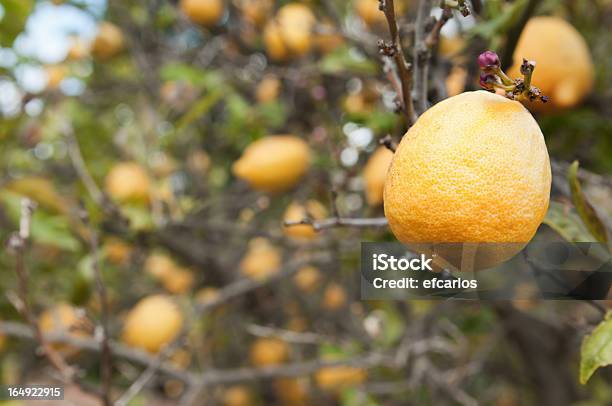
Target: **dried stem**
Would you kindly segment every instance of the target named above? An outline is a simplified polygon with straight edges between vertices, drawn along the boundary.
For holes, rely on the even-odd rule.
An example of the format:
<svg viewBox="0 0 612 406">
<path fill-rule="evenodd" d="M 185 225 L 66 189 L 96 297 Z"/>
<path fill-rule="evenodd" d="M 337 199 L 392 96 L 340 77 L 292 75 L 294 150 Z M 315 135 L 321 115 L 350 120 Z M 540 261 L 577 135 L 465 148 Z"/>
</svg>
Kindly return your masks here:
<svg viewBox="0 0 612 406">
<path fill-rule="evenodd" d="M 396 152 L 398 146 L 397 145 L 393 140 L 390 134 L 387 134 L 386 136 L 379 140 L 379 144 L 381 144 L 394 153 Z"/>
<path fill-rule="evenodd" d="M 84 224 L 89 228 L 90 244 L 90 248 L 92 259 L 92 266 L 94 273 L 96 291 L 98 295 L 100 310 L 101 338 L 100 336 L 101 356 L 100 372 L 102 384 L 102 400 L 105 406 L 110 406 L 112 403 L 110 396 L 112 385 L 112 351 L 109 342 L 110 337 L 109 328 L 109 317 L 110 311 L 107 290 L 103 280 L 102 273 L 100 268 L 99 239 L 97 231 L 91 225 L 86 211 L 83 208 L 81 217 Z"/>
<path fill-rule="evenodd" d="M 8 241 L 8 248 L 13 251 L 15 258 L 15 270 L 17 278 L 19 304 L 17 308 L 29 325 L 34 337 L 39 344 L 44 354 L 54 368 L 59 371 L 63 379 L 70 382 L 74 380 L 76 374 L 76 370 L 69 366 L 60 354 L 51 347 L 45 340 L 29 302 L 29 274 L 25 262 L 25 252 L 30 236 L 32 217 L 35 207 L 35 203 L 27 198 L 21 199 L 21 210 L 19 230 L 11 235 Z"/>
<path fill-rule="evenodd" d="M 402 102 L 402 110 L 408 127 L 412 125 L 417 119 L 412 98 L 412 87 L 411 66 L 407 63 L 402 49 L 398 25 L 395 13 L 394 0 L 380 0 L 380 9 L 384 12 L 388 25 L 391 41 L 391 45 L 393 52 L 387 56 L 394 58 L 401 87 L 401 94 L 397 94 Z"/>
<path fill-rule="evenodd" d="M 119 209 L 98 186 L 88 170 L 84 160 L 72 126 L 68 122 L 64 123 L 63 132 L 66 140 L 68 152 L 72 165 L 77 175 L 85 187 L 88 193 L 95 203 L 103 209 L 109 215 L 120 220 L 124 220 L 122 215 Z"/>
<path fill-rule="evenodd" d="M 305 219 L 294 221 L 284 221 L 284 226 L 288 227 L 300 225 L 310 225 L 317 231 L 329 228 L 338 227 L 352 227 L 356 228 L 379 227 L 385 227 L 389 224 L 385 217 L 375 218 L 351 218 L 331 217 L 323 220 Z"/>
<path fill-rule="evenodd" d="M 422 114 L 427 108 L 428 75 L 429 65 L 430 51 L 426 43 L 426 28 L 432 6 L 432 0 L 420 0 L 418 5 L 417 14 L 415 25 L 415 43 L 413 51 L 414 69 L 414 82 L 417 114 Z"/>
</svg>

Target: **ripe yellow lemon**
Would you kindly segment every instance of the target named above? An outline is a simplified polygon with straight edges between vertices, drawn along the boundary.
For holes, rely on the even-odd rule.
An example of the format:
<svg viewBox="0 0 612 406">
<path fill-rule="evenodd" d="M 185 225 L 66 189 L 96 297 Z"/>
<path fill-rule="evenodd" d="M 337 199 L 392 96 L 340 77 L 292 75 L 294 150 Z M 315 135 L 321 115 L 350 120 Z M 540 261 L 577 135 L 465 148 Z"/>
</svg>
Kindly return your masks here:
<svg viewBox="0 0 612 406">
<path fill-rule="evenodd" d="M 180 8 L 185 15 L 195 23 L 210 27 L 216 25 L 224 14 L 224 5 L 223 0 L 180 0 Z"/>
<path fill-rule="evenodd" d="M 174 294 L 181 294 L 190 290 L 194 283 L 194 274 L 189 270 L 179 265 L 166 255 L 160 254 L 152 254 L 147 259 L 145 263 L 145 270 L 158 280 L 159 280 L 167 291 Z"/>
<path fill-rule="evenodd" d="M 246 181 L 255 189 L 267 192 L 281 192 L 289 189 L 299 182 L 310 166 L 310 150 L 306 142 L 294 135 L 279 135 L 265 137 L 250 144 L 245 150 L 241 158 L 232 165 L 234 175 Z"/>
<path fill-rule="evenodd" d="M 287 60 L 290 57 L 299 57 L 303 56 L 309 52 L 312 46 L 312 30 L 316 21 L 313 13 L 307 6 L 297 3 L 289 3 L 279 9 L 274 19 L 269 21 L 264 30 L 264 43 L 269 56 L 274 60 L 281 61 Z"/>
<path fill-rule="evenodd" d="M 459 65 L 455 65 L 451 70 L 445 82 L 446 89 L 449 97 L 455 96 L 461 93 L 465 90 L 465 86 L 468 78 L 468 74 L 467 70 L 463 67 Z"/>
<path fill-rule="evenodd" d="M 351 386 L 357 385 L 365 381 L 367 377 L 367 371 L 361 368 L 348 366 L 334 366 L 332 367 L 324 367 L 317 371 L 315 375 L 315 380 L 319 388 L 323 390 L 335 392 Z"/>
<path fill-rule="evenodd" d="M 251 406 L 255 404 L 253 397 L 251 393 L 247 387 L 240 385 L 236 385 L 228 388 L 224 391 L 222 399 L 223 405 L 228 406 Z"/>
<path fill-rule="evenodd" d="M 44 68 L 47 76 L 47 89 L 52 90 L 57 89 L 68 73 L 68 68 L 63 65 L 50 65 Z"/>
<path fill-rule="evenodd" d="M 181 330 L 183 323 L 183 316 L 177 306 L 169 297 L 162 295 L 154 295 L 142 298 L 129 313 L 126 318 L 122 335 L 122 339 L 127 345 L 135 347 L 141 348 L 152 353 L 158 352 L 162 347 L 175 339 Z"/>
<path fill-rule="evenodd" d="M 138 202 L 145 203 L 149 201 L 151 188 L 151 183 L 148 175 L 145 169 L 137 163 L 129 162 L 125 162 L 114 165 L 107 175 L 105 181 L 105 188 L 110 197 L 120 202 Z"/>
<path fill-rule="evenodd" d="M 319 202 L 315 200 L 308 200 L 304 205 L 294 202 L 289 205 L 286 210 L 284 216 L 284 221 L 299 221 L 308 218 L 319 220 L 325 218 L 327 214 L 326 208 Z M 317 233 L 312 225 L 306 225 L 285 226 L 284 231 L 285 235 L 297 241 L 306 241 L 314 239 L 317 237 Z"/>
<path fill-rule="evenodd" d="M 354 3 L 354 8 L 356 13 L 369 28 L 381 28 L 388 23 L 387 22 L 385 15 L 379 8 L 379 0 L 356 0 Z M 396 0 L 395 2 L 395 14 L 398 16 L 403 13 L 406 7 L 405 2 Z"/>
<path fill-rule="evenodd" d="M 274 391 L 281 405 L 290 406 L 305 406 L 309 404 L 309 390 L 307 380 L 296 378 L 279 378 L 273 382 Z"/>
<path fill-rule="evenodd" d="M 39 318 L 38 323 L 40 331 L 44 334 L 55 334 L 71 336 L 77 338 L 89 335 L 87 331 L 88 322 L 85 318 L 80 316 L 76 308 L 66 303 L 61 303 L 42 312 Z M 60 352 L 66 356 L 72 355 L 78 352 L 78 348 L 72 347 L 65 344 L 56 343 L 51 345 L 55 350 Z"/>
<path fill-rule="evenodd" d="M 363 173 L 363 177 L 365 185 L 366 199 L 370 206 L 379 206 L 383 201 L 383 193 L 386 176 L 394 153 L 385 147 L 379 147 L 372 155 L 367 162 Z"/>
<path fill-rule="evenodd" d="M 242 13 L 245 19 L 256 27 L 260 27 L 264 23 L 268 17 L 272 9 L 273 4 L 272 0 L 239 0 L 238 6 Z"/>
<path fill-rule="evenodd" d="M 321 32 L 316 35 L 314 39 L 316 48 L 323 54 L 327 54 L 332 52 L 341 46 L 345 43 L 344 37 L 340 34 L 336 32 L 336 27 L 330 22 L 326 21 L 321 24 Z"/>
<path fill-rule="evenodd" d="M 74 61 L 83 59 L 89 56 L 90 52 L 90 45 L 81 38 L 77 37 L 73 37 L 71 40 L 71 44 L 68 50 L 67 59 Z"/>
<path fill-rule="evenodd" d="M 298 3 L 289 3 L 280 8 L 277 14 L 277 19 L 280 25 L 284 41 L 289 49 L 294 55 L 299 56 L 305 55 L 311 49 L 312 29 L 316 21 L 314 14 L 306 5 Z"/>
<path fill-rule="evenodd" d="M 331 283 L 325 290 L 323 295 L 322 302 L 322 307 L 327 310 L 334 311 L 339 309 L 345 305 L 347 301 L 347 294 L 344 288 L 340 285 L 336 283 Z"/>
<path fill-rule="evenodd" d="M 272 245 L 268 239 L 261 237 L 251 239 L 246 253 L 240 263 L 240 269 L 243 275 L 255 279 L 264 279 L 279 271 L 281 263 L 281 254 L 278 248 Z"/>
<path fill-rule="evenodd" d="M 264 29 L 263 38 L 267 54 L 274 61 L 283 62 L 289 59 L 290 53 L 284 41 L 280 27 L 276 20 L 272 19 L 266 25 Z"/>
<path fill-rule="evenodd" d="M 206 287 L 202 288 L 196 292 L 195 297 L 196 302 L 203 305 L 208 303 L 216 299 L 219 295 L 219 289 L 212 287 Z"/>
<path fill-rule="evenodd" d="M 92 54 L 99 59 L 108 59 L 120 53 L 124 48 L 124 39 L 121 30 L 115 25 L 106 21 L 99 23 L 98 32 L 92 46 Z"/>
<path fill-rule="evenodd" d="M 162 254 L 158 253 L 154 253 L 148 256 L 144 264 L 144 270 L 155 278 L 161 280 L 171 275 L 175 271 L 178 266 L 169 256 Z"/>
<path fill-rule="evenodd" d="M 255 95 L 258 102 L 262 103 L 266 103 L 271 102 L 277 100 L 281 87 L 281 83 L 279 79 L 274 75 L 266 75 L 257 86 Z"/>
<path fill-rule="evenodd" d="M 384 210 L 392 231 L 399 240 L 405 243 L 485 242 L 492 243 L 516 243 L 518 251 L 533 237 L 548 208 L 551 183 L 551 169 L 547 150 L 542 133 L 537 123 L 521 103 L 484 91 L 462 93 L 438 103 L 423 114 L 404 136 L 394 156 L 386 179 L 384 193 Z"/>
<path fill-rule="evenodd" d="M 383 12 L 379 8 L 379 0 L 355 0 L 354 7 L 357 14 L 363 21 L 367 25 L 371 27 L 384 24 L 386 22 L 386 18 Z"/>
<path fill-rule="evenodd" d="M 131 245 L 119 239 L 115 238 L 108 238 L 104 243 L 103 247 L 103 251 L 105 255 L 107 260 L 111 263 L 117 265 L 123 265 L 127 264 L 132 254 L 133 249 Z"/>
<path fill-rule="evenodd" d="M 539 111 L 552 111 L 577 105 L 592 89 L 594 78 L 594 70 L 591 55 L 585 40 L 577 30 L 566 21 L 558 17 L 547 17 L 543 16 L 530 19 L 522 33 L 514 53 L 514 63 L 508 73 L 513 77 L 520 77 L 520 67 L 523 58 L 536 61 L 536 66 L 532 79 L 532 84 L 540 88 L 541 92 L 551 98 L 548 103 L 533 102 L 528 104 L 529 108 Z"/>
<path fill-rule="evenodd" d="M 311 265 L 306 265 L 299 269 L 294 276 L 293 280 L 297 287 L 301 290 L 306 293 L 312 293 L 319 285 L 322 279 L 322 275 L 318 268 Z"/>
<path fill-rule="evenodd" d="M 267 366 L 280 364 L 286 361 L 289 357 L 289 347 L 287 343 L 277 338 L 258 338 L 252 345 L 250 349 L 250 359 L 253 365 L 258 366 Z"/>
</svg>

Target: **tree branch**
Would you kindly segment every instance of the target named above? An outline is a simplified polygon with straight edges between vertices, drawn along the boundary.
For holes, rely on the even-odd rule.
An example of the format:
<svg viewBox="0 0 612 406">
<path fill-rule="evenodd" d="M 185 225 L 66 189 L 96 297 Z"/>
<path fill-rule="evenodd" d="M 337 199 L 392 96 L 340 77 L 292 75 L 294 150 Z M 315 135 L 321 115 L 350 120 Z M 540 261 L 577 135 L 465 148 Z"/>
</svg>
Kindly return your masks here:
<svg viewBox="0 0 612 406">
<path fill-rule="evenodd" d="M 411 66 L 406 61 L 402 48 L 399 30 L 395 13 L 394 0 L 380 0 L 379 8 L 384 12 L 387 22 L 391 39 L 391 52 L 383 53 L 388 56 L 394 58 L 397 71 L 401 85 L 401 94 L 397 94 L 401 101 L 402 109 L 406 121 L 407 127 L 410 127 L 417 119 L 412 98 L 412 87 Z"/>
<path fill-rule="evenodd" d="M 288 227 L 300 225 L 310 225 L 317 231 L 334 227 L 352 227 L 356 228 L 379 227 L 385 227 L 389 224 L 385 217 L 373 218 L 352 218 L 332 217 L 321 220 L 316 220 L 308 218 L 296 221 L 285 221 L 284 226 Z"/>
</svg>

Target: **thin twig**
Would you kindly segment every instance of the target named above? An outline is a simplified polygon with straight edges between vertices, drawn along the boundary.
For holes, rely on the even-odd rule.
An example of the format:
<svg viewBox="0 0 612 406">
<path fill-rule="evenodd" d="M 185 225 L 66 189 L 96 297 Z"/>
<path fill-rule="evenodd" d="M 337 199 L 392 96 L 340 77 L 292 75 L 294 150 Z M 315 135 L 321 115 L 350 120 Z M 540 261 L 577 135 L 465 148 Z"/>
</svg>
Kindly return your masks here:
<svg viewBox="0 0 612 406">
<path fill-rule="evenodd" d="M 430 51 L 426 43 L 426 34 L 427 24 L 432 6 L 432 0 L 420 0 L 418 5 L 417 14 L 415 25 L 415 43 L 413 51 L 414 71 L 414 76 L 413 80 L 415 89 L 416 105 L 417 114 L 422 114 L 427 108 L 427 102 L 429 57 Z"/>
<path fill-rule="evenodd" d="M 396 152 L 398 145 L 393 140 L 390 134 L 387 134 L 386 136 L 379 140 L 379 144 L 381 144 L 394 153 Z"/>
<path fill-rule="evenodd" d="M 412 98 L 412 85 L 411 66 L 407 62 L 402 49 L 399 29 L 395 13 L 394 0 L 380 0 L 380 7 L 386 18 L 391 39 L 391 51 L 388 56 L 394 58 L 401 86 L 401 94 L 397 94 L 402 102 L 402 110 L 406 121 L 407 127 L 410 127 L 417 119 Z"/>
<path fill-rule="evenodd" d="M 333 338 L 310 332 L 299 332 L 277 328 L 253 324 L 247 325 L 247 331 L 251 334 L 258 337 L 272 337 L 279 338 L 286 342 L 300 344 L 320 344 L 326 342 L 330 342 L 337 341 Z"/>
<path fill-rule="evenodd" d="M 134 382 L 130 386 L 115 402 L 113 406 L 126 406 L 134 397 L 139 394 L 160 369 L 163 364 L 172 353 L 172 349 L 167 345 L 153 360 Z"/>
<path fill-rule="evenodd" d="M 300 225 L 310 225 L 317 231 L 329 228 L 338 227 L 352 227 L 356 228 L 379 227 L 385 227 L 389 224 L 385 217 L 373 218 L 350 218 L 333 217 L 321 220 L 305 219 L 294 221 L 285 221 L 284 226 L 288 227 Z"/>
<path fill-rule="evenodd" d="M 71 123 L 66 122 L 63 127 L 63 131 L 67 146 L 68 153 L 73 167 L 78 177 L 85 187 L 92 200 L 108 214 L 115 218 L 123 220 L 123 216 L 118 208 L 98 186 L 88 170 L 84 160 Z"/>
<path fill-rule="evenodd" d="M 31 308 L 29 298 L 29 274 L 25 262 L 25 252 L 30 236 L 32 216 L 36 206 L 34 202 L 29 199 L 25 198 L 21 200 L 21 210 L 19 230 L 11 235 L 8 241 L 8 248 L 13 251 L 15 258 L 15 270 L 17 278 L 19 305 L 17 309 L 28 323 L 33 335 L 38 342 L 44 354 L 54 368 L 58 370 L 65 381 L 73 381 L 76 374 L 76 370 L 67 364 L 63 357 L 48 344 L 45 340 L 33 311 Z"/>
<path fill-rule="evenodd" d="M 106 406 L 110 406 L 112 403 L 110 396 L 112 385 L 112 370 L 113 366 L 112 355 L 112 351 L 109 342 L 110 337 L 109 328 L 109 304 L 107 290 L 103 280 L 102 273 L 100 268 L 99 239 L 97 231 L 91 225 L 89 217 L 85 209 L 81 209 L 81 219 L 85 225 L 89 228 L 89 236 L 90 248 L 92 259 L 92 265 L 95 281 L 95 286 L 100 305 L 100 313 L 101 335 L 100 339 L 101 355 L 100 371 L 102 386 L 102 401 Z"/>
<path fill-rule="evenodd" d="M 43 336 L 45 342 L 52 344 L 63 344 L 90 352 L 99 353 L 101 349 L 99 342 L 93 338 L 87 338 L 62 332 L 63 333 L 48 333 Z M 156 357 L 145 351 L 137 348 L 129 347 L 113 340 L 109 340 L 109 344 L 115 357 L 148 367 L 156 362 Z M 6 335 L 37 341 L 38 341 L 31 327 L 22 323 L 7 321 L 0 321 L 0 332 Z M 157 370 L 170 377 L 186 382 L 190 382 L 190 375 L 172 365 L 164 362 Z"/>
</svg>

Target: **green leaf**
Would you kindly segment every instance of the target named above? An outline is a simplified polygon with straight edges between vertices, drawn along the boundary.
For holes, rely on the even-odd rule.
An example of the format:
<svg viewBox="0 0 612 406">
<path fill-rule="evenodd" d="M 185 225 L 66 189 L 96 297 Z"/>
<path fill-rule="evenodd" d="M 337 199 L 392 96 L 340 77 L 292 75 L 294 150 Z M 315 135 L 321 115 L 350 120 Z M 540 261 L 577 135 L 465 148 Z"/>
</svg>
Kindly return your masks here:
<svg viewBox="0 0 612 406">
<path fill-rule="evenodd" d="M 503 33 L 509 30 L 514 25 L 515 25 L 521 16 L 528 2 L 527 0 L 517 0 L 504 8 L 503 12 L 499 13 L 495 17 L 476 25 L 470 32 L 475 35 L 479 35 L 485 38 L 490 38 L 497 34 Z"/>
<path fill-rule="evenodd" d="M 593 240 L 593 237 L 586 228 L 584 224 L 581 220 L 576 211 L 558 202 L 551 202 L 547 213 L 543 223 L 549 226 L 565 239 L 570 242 L 589 242 Z"/>
<path fill-rule="evenodd" d="M 0 46 L 6 47 L 10 47 L 17 36 L 23 31 L 25 24 L 34 4 L 33 0 L 0 0 L 0 4 L 3 10 L 4 15 L 0 19 Z"/>
<path fill-rule="evenodd" d="M 603 321 L 593 330 L 591 334 L 584 337 L 581 348 L 581 356 L 579 378 L 581 384 L 586 384 L 589 379 L 597 369 L 608 365 L 612 364 L 612 314 L 608 313 Z"/>
<path fill-rule="evenodd" d="M 340 404 L 343 406 L 378 406 L 380 403 L 377 402 L 375 398 L 371 396 L 366 393 L 355 388 L 349 388 L 342 391 L 340 398 Z"/>
<path fill-rule="evenodd" d="M 33 213 L 31 227 L 31 237 L 34 242 L 52 246 L 68 251 L 75 252 L 80 249 L 80 241 L 74 237 L 67 218 L 63 216 L 50 214 L 42 208 L 39 208 Z M 0 200 L 14 224 L 18 224 L 21 212 L 20 207 L 20 202 L 23 197 L 18 194 L 5 190 L 0 192 Z"/>
<path fill-rule="evenodd" d="M 350 48 L 342 47 L 324 57 L 319 63 L 319 67 L 323 73 L 331 74 L 348 72 L 366 74 L 374 74 L 377 69 L 377 65 Z"/>
<path fill-rule="evenodd" d="M 201 99 L 194 103 L 190 110 L 181 117 L 177 123 L 176 128 L 177 133 L 179 133 L 185 128 L 199 118 L 205 115 L 223 96 L 223 92 L 219 90 L 215 90 L 203 96 Z"/>
<path fill-rule="evenodd" d="M 577 177 L 577 173 L 579 165 L 579 161 L 574 161 L 568 171 L 568 179 L 572 200 L 581 219 L 584 223 L 589 231 L 597 241 L 605 245 L 608 241 L 608 236 L 604 225 L 598 216 L 595 210 L 582 191 L 581 186 Z"/>
</svg>

